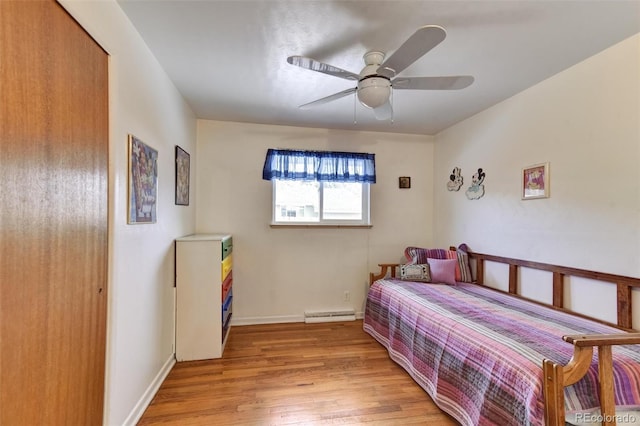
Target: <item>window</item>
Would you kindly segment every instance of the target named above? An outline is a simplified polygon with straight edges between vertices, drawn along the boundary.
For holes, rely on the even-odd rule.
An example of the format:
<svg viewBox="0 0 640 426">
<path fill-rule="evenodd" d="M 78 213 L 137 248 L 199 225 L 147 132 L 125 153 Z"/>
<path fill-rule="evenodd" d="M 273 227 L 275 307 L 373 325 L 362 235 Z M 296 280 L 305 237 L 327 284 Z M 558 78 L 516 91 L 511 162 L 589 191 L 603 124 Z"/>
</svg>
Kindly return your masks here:
<svg viewBox="0 0 640 426">
<path fill-rule="evenodd" d="M 369 225 L 369 184 L 350 182 L 330 182 L 273 180 L 273 223 L 313 223 L 336 224 L 355 224 Z"/>
<path fill-rule="evenodd" d="M 263 171 L 263 179 L 272 180 L 273 194 L 272 224 L 346 225 L 370 225 L 369 204 L 369 185 L 375 182 L 374 154 L 310 151 L 273 150 L 269 149 Z"/>
</svg>

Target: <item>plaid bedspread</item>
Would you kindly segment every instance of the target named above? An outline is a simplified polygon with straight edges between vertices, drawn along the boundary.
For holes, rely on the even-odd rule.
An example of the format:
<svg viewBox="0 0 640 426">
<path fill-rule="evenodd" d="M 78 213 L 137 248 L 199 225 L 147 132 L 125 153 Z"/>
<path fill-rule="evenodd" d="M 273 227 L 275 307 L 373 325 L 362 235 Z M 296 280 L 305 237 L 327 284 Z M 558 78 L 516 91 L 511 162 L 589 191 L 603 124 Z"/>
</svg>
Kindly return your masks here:
<svg viewBox="0 0 640 426">
<path fill-rule="evenodd" d="M 433 399 L 439 407 L 451 415 L 463 425 L 540 425 L 544 423 L 544 410 L 542 376 L 542 362 L 544 358 L 566 365 L 573 353 L 573 346 L 560 339 L 564 335 L 599 333 L 618 333 L 617 329 L 547 308 L 472 284 L 447 285 L 406 282 L 392 279 L 376 281 L 370 288 L 365 309 L 364 330 L 387 348 L 391 358 L 403 367 Z M 616 405 L 631 409 L 640 409 L 640 345 L 613 347 Z M 577 383 L 565 389 L 566 410 L 568 414 L 599 407 L 596 356 L 589 373 Z"/>
</svg>

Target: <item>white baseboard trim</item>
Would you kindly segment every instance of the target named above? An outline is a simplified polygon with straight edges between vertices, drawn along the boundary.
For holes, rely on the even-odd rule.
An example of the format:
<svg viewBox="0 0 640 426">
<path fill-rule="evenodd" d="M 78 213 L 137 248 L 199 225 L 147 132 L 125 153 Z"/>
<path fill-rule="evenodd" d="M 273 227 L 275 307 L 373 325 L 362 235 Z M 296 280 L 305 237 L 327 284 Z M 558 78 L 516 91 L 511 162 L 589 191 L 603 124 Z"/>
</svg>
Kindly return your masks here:
<svg viewBox="0 0 640 426">
<path fill-rule="evenodd" d="M 266 324 L 288 323 L 299 322 L 305 322 L 304 314 L 299 315 L 277 316 L 255 317 L 232 317 L 231 322 L 231 326 L 253 325 Z M 365 313 L 361 312 L 356 312 L 356 319 L 363 319 Z"/>
<path fill-rule="evenodd" d="M 127 418 L 125 420 L 123 424 L 125 426 L 135 426 L 138 422 L 151 402 L 163 382 L 176 362 L 175 354 L 172 354 L 167 360 L 146 390 Z"/>
<path fill-rule="evenodd" d="M 231 322 L 231 326 L 251 325 L 266 324 L 287 323 L 300 322 L 304 322 L 304 315 L 290 315 L 286 316 L 279 316 L 257 317 L 232 317 Z"/>
</svg>

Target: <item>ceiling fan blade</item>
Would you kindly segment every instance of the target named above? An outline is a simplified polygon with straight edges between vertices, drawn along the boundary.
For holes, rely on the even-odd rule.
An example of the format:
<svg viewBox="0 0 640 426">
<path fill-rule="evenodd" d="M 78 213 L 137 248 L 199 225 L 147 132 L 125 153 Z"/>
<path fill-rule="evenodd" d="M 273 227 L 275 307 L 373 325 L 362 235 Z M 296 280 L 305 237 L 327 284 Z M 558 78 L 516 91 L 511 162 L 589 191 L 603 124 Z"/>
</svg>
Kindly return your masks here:
<svg viewBox="0 0 640 426">
<path fill-rule="evenodd" d="M 393 89 L 405 89 L 428 90 L 456 90 L 466 88 L 474 82 L 474 77 L 470 76 L 441 76 L 437 77 L 412 77 L 402 78 L 402 77 L 392 80 L 392 85 Z"/>
<path fill-rule="evenodd" d="M 382 63 L 378 69 L 377 74 L 390 78 L 394 77 L 445 39 L 446 35 L 446 31 L 442 27 L 434 25 L 428 25 L 420 28 L 401 45 L 393 54 Z"/>
<path fill-rule="evenodd" d="M 324 104 L 343 97 L 356 92 L 357 88 L 352 88 L 345 90 L 323 98 L 317 100 L 306 104 L 299 106 L 299 108 L 304 109 Z"/>
<path fill-rule="evenodd" d="M 390 101 L 387 101 L 386 103 L 380 106 L 373 109 L 374 114 L 376 119 L 379 120 L 387 120 L 392 118 L 393 114 L 393 110 Z"/>
<path fill-rule="evenodd" d="M 330 75 L 349 80 L 358 81 L 360 77 L 359 75 L 315 60 L 310 58 L 299 56 L 291 56 L 286 59 L 288 63 L 296 66 Z"/>
</svg>

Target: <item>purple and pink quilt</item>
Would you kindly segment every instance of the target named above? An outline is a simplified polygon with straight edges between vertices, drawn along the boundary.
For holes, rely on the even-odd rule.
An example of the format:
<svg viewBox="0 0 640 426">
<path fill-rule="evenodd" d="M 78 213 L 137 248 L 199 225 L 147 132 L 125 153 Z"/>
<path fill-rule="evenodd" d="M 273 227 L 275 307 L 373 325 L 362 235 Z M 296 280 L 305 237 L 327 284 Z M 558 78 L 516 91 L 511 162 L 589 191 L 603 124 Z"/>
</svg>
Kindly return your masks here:
<svg viewBox="0 0 640 426">
<path fill-rule="evenodd" d="M 542 379 L 542 362 L 545 358 L 565 365 L 573 355 L 573 346 L 561 340 L 563 335 L 622 332 L 617 329 L 490 290 L 477 285 L 464 283 L 454 286 L 385 279 L 377 281 L 370 287 L 365 308 L 364 330 L 386 347 L 392 359 L 403 367 L 440 407 L 463 425 L 541 425 L 545 422 Z M 640 410 L 640 345 L 613 347 L 614 359 L 615 397 L 617 409 Z M 568 417 L 580 412 L 589 412 L 599 406 L 597 376 L 597 355 L 585 377 L 565 390 L 566 409 Z"/>
</svg>

